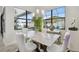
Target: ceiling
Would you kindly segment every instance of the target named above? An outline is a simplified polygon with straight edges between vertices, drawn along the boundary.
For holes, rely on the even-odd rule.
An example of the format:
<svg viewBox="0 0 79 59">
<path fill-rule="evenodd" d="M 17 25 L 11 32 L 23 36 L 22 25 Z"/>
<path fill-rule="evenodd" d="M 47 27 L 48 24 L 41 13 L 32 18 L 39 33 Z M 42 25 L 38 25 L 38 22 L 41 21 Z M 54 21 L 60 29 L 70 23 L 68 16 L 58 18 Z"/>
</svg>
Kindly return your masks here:
<svg viewBox="0 0 79 59">
<path fill-rule="evenodd" d="M 15 6 L 15 8 L 18 8 L 23 10 L 27 10 L 33 12 L 37 11 L 36 10 L 36 9 L 43 10 L 48 10 L 53 9 L 58 7 L 60 6 Z"/>
<path fill-rule="evenodd" d="M 26 10 L 30 12 L 36 13 L 36 10 L 39 9 L 40 13 L 41 13 L 42 10 L 44 10 L 44 11 L 53 9 L 58 7 L 60 6 L 14 6 L 14 7 L 16 10 L 17 11 L 17 15 L 19 15 L 25 12 Z M 42 14 L 40 14 L 38 14 L 40 15 Z"/>
</svg>

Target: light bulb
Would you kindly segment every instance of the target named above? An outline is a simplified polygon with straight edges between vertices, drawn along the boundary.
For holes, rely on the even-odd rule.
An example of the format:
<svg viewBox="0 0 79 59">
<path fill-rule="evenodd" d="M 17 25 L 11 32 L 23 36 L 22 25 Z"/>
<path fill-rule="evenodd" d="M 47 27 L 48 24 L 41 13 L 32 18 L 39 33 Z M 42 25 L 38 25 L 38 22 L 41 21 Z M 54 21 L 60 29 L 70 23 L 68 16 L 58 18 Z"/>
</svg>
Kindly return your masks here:
<svg viewBox="0 0 79 59">
<path fill-rule="evenodd" d="M 35 13 L 32 13 L 33 16 L 35 16 Z"/>
<path fill-rule="evenodd" d="M 41 13 L 44 14 L 44 10 L 42 10 Z"/>
<path fill-rule="evenodd" d="M 39 14 L 39 9 L 36 9 L 36 13 Z"/>
</svg>

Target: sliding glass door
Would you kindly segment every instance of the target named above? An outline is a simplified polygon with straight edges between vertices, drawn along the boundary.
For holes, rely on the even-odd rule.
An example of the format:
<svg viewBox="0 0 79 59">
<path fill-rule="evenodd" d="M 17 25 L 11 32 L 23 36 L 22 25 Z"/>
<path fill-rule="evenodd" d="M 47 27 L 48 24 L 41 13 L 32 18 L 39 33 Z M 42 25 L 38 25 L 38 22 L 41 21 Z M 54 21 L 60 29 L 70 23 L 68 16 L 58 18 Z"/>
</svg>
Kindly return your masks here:
<svg viewBox="0 0 79 59">
<path fill-rule="evenodd" d="M 47 28 L 50 28 L 51 25 L 53 25 L 55 29 L 59 29 L 60 30 L 65 29 L 65 7 L 57 7 L 57 8 L 45 11 L 43 15 L 44 21 L 45 19 L 45 24 Z"/>
<path fill-rule="evenodd" d="M 52 15 L 53 17 L 53 24 L 56 30 L 57 29 L 65 29 L 65 7 L 59 7 L 55 9 L 54 8 L 52 13 L 54 14 Z"/>
</svg>

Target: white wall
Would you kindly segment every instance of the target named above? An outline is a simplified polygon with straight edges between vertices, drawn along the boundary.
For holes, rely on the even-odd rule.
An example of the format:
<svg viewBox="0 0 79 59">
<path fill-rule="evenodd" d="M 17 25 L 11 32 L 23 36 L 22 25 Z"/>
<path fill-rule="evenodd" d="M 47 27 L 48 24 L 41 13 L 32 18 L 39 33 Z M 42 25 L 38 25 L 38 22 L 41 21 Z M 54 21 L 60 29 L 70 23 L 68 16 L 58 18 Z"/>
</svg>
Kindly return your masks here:
<svg viewBox="0 0 79 59">
<path fill-rule="evenodd" d="M 9 45 L 15 43 L 16 43 L 16 34 L 14 30 L 14 18 L 15 12 L 13 7 L 11 6 L 7 7 L 5 7 L 5 27 L 4 40 L 3 38 L 4 42 L 5 45 Z"/>
<path fill-rule="evenodd" d="M 2 6 L 0 6 L 0 16 L 1 16 L 2 10 Z M 0 33 L 1 31 L 1 17 L 0 18 Z"/>
<path fill-rule="evenodd" d="M 78 51 L 79 53 L 79 31 L 71 31 L 70 34 L 69 45 L 68 46 L 69 50 L 74 51 Z"/>
<path fill-rule="evenodd" d="M 76 19 L 76 25 L 75 23 L 76 27 L 78 27 L 79 29 L 79 6 L 66 6 L 66 30 L 73 25 L 70 24 L 73 22 L 73 19 Z M 77 18 L 78 18 L 78 19 L 77 20 Z"/>
<path fill-rule="evenodd" d="M 73 51 L 79 51 L 79 46 L 78 48 L 79 43 L 78 45 L 79 41 L 78 39 L 79 31 L 79 6 L 67 6 L 66 9 L 66 30 L 73 25 L 70 24 L 73 22 L 73 19 L 76 19 L 76 24 L 75 25 L 78 29 L 77 33 L 76 31 L 72 32 L 74 31 L 70 31 L 70 37 L 69 41 L 68 48 Z M 74 34 L 75 34 L 75 35 L 74 36 Z"/>
<path fill-rule="evenodd" d="M 2 6 L 0 6 L 0 16 L 2 12 Z"/>
</svg>

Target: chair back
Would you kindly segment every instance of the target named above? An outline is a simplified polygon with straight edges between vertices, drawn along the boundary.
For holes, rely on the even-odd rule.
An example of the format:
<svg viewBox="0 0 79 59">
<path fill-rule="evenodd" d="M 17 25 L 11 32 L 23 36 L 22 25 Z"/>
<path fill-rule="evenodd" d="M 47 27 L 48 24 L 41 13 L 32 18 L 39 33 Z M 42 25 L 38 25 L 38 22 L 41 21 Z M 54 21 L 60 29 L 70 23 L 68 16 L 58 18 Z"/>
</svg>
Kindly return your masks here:
<svg viewBox="0 0 79 59">
<path fill-rule="evenodd" d="M 70 37 L 70 32 L 66 32 L 64 36 L 64 49 L 65 51 L 68 47 L 68 45 Z"/>
<path fill-rule="evenodd" d="M 25 35 L 26 34 L 28 30 L 28 28 L 23 28 L 22 31 Z"/>
<path fill-rule="evenodd" d="M 24 39 L 24 35 L 22 33 L 18 33 L 16 36 L 16 38 L 19 50 L 22 52 L 26 51 L 25 50 L 25 46 Z"/>
</svg>

